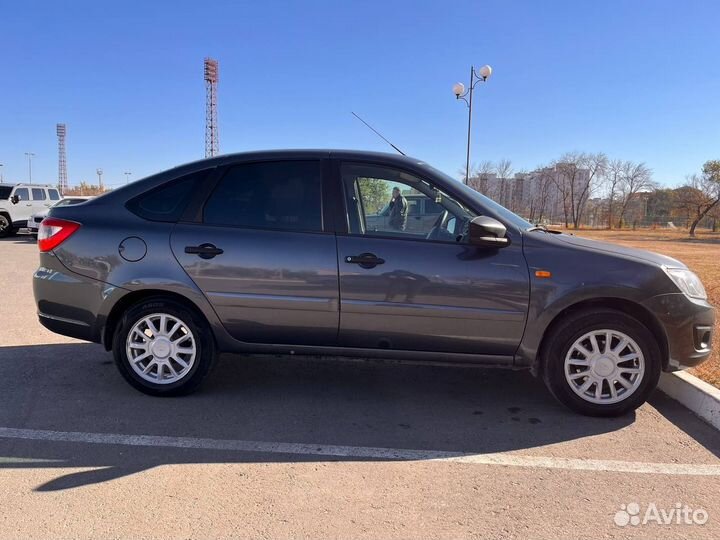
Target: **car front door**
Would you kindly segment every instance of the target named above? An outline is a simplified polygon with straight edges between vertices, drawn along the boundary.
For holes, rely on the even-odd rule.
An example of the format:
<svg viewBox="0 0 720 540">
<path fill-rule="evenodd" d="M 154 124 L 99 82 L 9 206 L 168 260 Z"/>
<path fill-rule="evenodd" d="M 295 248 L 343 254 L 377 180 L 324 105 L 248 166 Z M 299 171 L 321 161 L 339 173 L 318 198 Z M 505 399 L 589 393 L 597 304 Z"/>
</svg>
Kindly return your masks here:
<svg viewBox="0 0 720 540">
<path fill-rule="evenodd" d="M 339 320 L 338 274 L 335 237 L 331 228 L 324 227 L 322 196 L 323 175 L 320 160 L 240 163 L 228 167 L 220 177 L 195 221 L 176 224 L 171 241 L 173 252 L 188 274 L 207 297 L 230 334 L 240 341 L 251 343 L 311 345 L 334 345 L 337 339 Z"/>
<path fill-rule="evenodd" d="M 529 276 L 519 240 L 502 249 L 477 247 L 467 243 L 467 224 L 475 215 L 467 206 L 445 193 L 430 182 L 410 172 L 380 165 L 346 162 L 339 166 L 348 220 L 348 234 L 338 234 L 338 256 L 341 307 L 339 344 L 350 347 L 465 353 L 511 357 L 519 345 L 524 330 L 529 298 Z M 439 204 L 444 210 L 427 226 L 401 230 L 396 229 L 372 230 L 365 227 L 365 214 L 386 203 L 396 186 L 405 195 Z"/>
<path fill-rule="evenodd" d="M 12 218 L 14 223 L 22 222 L 26 222 L 33 213 L 33 202 L 31 198 L 29 189 L 25 187 L 15 188 L 13 195 L 17 197 L 17 201 L 14 206 Z"/>
</svg>

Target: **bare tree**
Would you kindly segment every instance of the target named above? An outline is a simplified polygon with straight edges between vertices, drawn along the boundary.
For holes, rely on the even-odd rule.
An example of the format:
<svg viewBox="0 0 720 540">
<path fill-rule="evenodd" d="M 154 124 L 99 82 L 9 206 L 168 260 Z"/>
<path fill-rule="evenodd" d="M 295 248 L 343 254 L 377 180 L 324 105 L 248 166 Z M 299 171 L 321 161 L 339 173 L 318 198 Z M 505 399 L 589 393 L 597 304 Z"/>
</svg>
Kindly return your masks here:
<svg viewBox="0 0 720 540">
<path fill-rule="evenodd" d="M 554 163 L 555 171 L 554 182 L 559 191 L 562 198 L 566 228 L 572 220 L 573 227 L 577 229 L 580 225 L 583 213 L 588 200 L 605 174 L 608 160 L 604 153 L 597 153 L 593 154 L 572 152 L 564 155 Z"/>
<path fill-rule="evenodd" d="M 702 219 L 716 207 L 720 201 L 720 160 L 713 160 L 705 162 L 702 175 L 692 175 L 688 177 L 686 184 L 676 191 L 678 202 L 682 208 L 686 210 L 690 223 L 689 235 L 694 238 L 696 228 Z"/>
<path fill-rule="evenodd" d="M 510 205 L 510 181 L 513 171 L 512 162 L 507 159 L 502 159 L 497 164 L 495 168 L 499 184 L 499 192 L 497 197 L 495 200 L 504 206 L 509 207 Z"/>
<path fill-rule="evenodd" d="M 607 205 L 608 215 L 607 228 L 612 230 L 614 203 L 615 205 L 619 185 L 621 181 L 623 172 L 623 160 L 615 159 L 608 163 L 607 171 L 605 176 L 607 188 L 607 192 L 608 200 Z"/>
<path fill-rule="evenodd" d="M 515 172 L 514 179 L 511 183 L 510 210 L 521 215 L 527 215 L 528 207 L 526 203 L 526 193 L 528 188 L 527 183 L 528 183 L 529 173 L 524 169 Z"/>
<path fill-rule="evenodd" d="M 529 174 L 534 185 L 534 188 L 529 199 L 529 209 L 528 216 L 530 221 L 534 223 L 540 223 L 544 218 L 553 185 L 553 168 L 542 167 Z"/>
<path fill-rule="evenodd" d="M 581 154 L 580 166 L 587 171 L 587 174 L 582 176 L 578 189 L 577 196 L 573 198 L 573 219 L 574 227 L 576 230 L 581 222 L 582 215 L 588 200 L 602 181 L 606 173 L 608 160 L 607 156 L 603 153 L 597 153 L 593 154 Z"/>
<path fill-rule="evenodd" d="M 623 227 L 623 221 L 630 205 L 635 199 L 638 193 L 653 190 L 656 186 L 652 179 L 652 171 L 643 163 L 634 163 L 630 161 L 626 161 L 623 163 L 620 181 L 618 185 L 620 212 L 617 224 L 618 228 Z"/>
<path fill-rule="evenodd" d="M 473 167 L 471 177 L 469 181 L 470 187 L 483 194 L 487 194 L 488 190 L 488 180 L 495 172 L 496 168 L 492 161 L 486 160 L 481 162 L 478 166 Z"/>
<path fill-rule="evenodd" d="M 577 154 L 564 154 L 558 161 L 551 164 L 554 171 L 552 177 L 552 181 L 560 197 L 562 203 L 564 222 L 565 227 L 569 228 L 570 212 L 570 202 L 572 194 L 571 186 L 577 173 L 576 170 Z"/>
</svg>

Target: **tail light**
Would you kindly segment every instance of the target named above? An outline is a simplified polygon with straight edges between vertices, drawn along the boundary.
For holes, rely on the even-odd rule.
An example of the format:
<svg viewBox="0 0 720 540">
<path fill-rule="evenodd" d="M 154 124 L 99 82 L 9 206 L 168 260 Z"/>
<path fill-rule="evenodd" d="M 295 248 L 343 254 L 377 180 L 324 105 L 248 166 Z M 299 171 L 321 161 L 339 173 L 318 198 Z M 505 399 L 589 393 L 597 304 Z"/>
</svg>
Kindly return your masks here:
<svg viewBox="0 0 720 540">
<path fill-rule="evenodd" d="M 45 218 L 41 223 L 38 232 L 38 247 L 41 252 L 46 252 L 56 248 L 80 228 L 80 224 L 75 222 L 56 218 Z"/>
</svg>

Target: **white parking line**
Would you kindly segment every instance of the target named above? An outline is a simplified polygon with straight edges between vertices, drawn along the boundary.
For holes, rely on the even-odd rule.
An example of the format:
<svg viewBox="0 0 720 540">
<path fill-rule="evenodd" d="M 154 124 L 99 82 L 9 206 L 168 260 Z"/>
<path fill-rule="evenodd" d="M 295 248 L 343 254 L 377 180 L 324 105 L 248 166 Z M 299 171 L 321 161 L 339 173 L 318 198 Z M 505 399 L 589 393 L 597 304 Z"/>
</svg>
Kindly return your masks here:
<svg viewBox="0 0 720 540">
<path fill-rule="evenodd" d="M 378 460 L 459 462 L 468 464 L 586 471 L 673 475 L 720 476 L 720 465 L 634 462 L 624 461 L 533 456 L 499 453 L 475 454 L 457 452 L 316 444 L 211 439 L 203 438 L 71 432 L 0 427 L 0 438 L 40 441 L 151 447 L 267 453 Z"/>
</svg>

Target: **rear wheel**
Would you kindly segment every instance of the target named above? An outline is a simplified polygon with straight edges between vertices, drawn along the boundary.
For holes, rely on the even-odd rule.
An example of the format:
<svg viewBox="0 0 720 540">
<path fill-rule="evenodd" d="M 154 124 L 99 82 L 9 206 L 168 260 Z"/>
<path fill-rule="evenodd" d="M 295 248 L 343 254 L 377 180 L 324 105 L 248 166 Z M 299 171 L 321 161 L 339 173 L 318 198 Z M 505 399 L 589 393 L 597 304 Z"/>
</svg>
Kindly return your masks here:
<svg viewBox="0 0 720 540">
<path fill-rule="evenodd" d="M 113 340 L 113 350 L 116 363 L 123 377 L 135 388 L 147 394 L 159 396 L 174 396 L 188 394 L 197 389 L 209 371 L 215 359 L 214 341 L 206 322 L 194 312 L 176 301 L 159 298 L 144 301 L 129 308 L 116 328 Z"/>
<path fill-rule="evenodd" d="M 552 394 L 565 405 L 580 413 L 593 416 L 619 416 L 635 409 L 645 401 L 657 385 L 661 369 L 661 359 L 660 350 L 652 333 L 638 320 L 620 311 L 606 309 L 578 314 L 560 323 L 553 331 L 543 349 L 544 379 Z"/>
</svg>

